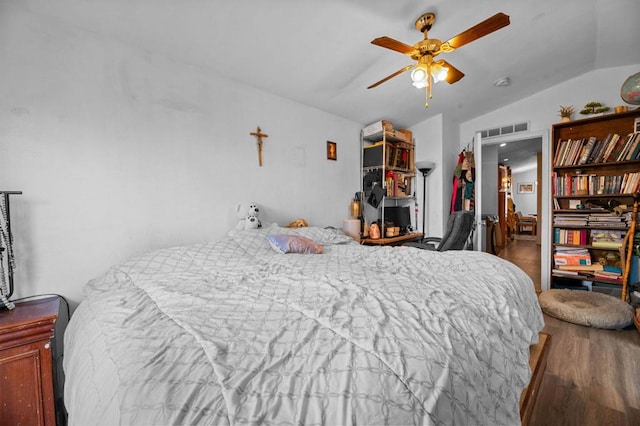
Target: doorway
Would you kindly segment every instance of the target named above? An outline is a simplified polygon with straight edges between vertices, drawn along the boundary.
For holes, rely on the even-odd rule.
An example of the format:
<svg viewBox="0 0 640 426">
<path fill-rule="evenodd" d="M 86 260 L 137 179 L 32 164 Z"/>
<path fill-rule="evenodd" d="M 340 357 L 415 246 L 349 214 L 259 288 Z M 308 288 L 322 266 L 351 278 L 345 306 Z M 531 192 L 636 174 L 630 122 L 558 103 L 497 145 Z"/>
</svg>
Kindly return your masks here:
<svg viewBox="0 0 640 426">
<path fill-rule="evenodd" d="M 516 235 L 513 241 L 509 241 L 500 256 L 519 266 L 532 277 L 537 290 L 548 289 L 548 276 L 549 260 L 546 255 L 550 247 L 548 226 L 549 214 L 550 179 L 544 172 L 549 166 L 548 131 L 540 132 L 524 132 L 517 135 L 503 136 L 481 140 L 476 149 L 480 148 L 481 168 L 480 172 L 481 190 L 481 214 L 497 214 L 498 206 L 498 165 L 508 166 L 511 172 L 510 195 L 515 199 L 516 209 L 525 215 L 536 216 L 537 226 L 534 235 L 523 236 L 520 238 Z M 535 256 L 525 256 L 533 251 Z"/>
</svg>

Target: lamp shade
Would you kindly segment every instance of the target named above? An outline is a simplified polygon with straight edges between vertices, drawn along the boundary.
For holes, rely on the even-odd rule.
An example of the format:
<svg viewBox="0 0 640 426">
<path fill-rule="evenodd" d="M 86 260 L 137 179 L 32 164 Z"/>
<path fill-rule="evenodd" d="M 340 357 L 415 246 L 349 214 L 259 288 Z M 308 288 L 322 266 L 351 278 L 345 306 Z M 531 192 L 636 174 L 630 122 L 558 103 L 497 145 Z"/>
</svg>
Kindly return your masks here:
<svg viewBox="0 0 640 426">
<path fill-rule="evenodd" d="M 424 65 L 419 64 L 412 70 L 411 75 L 412 82 L 413 86 L 419 88 L 423 88 L 427 86 L 428 70 Z"/>
</svg>

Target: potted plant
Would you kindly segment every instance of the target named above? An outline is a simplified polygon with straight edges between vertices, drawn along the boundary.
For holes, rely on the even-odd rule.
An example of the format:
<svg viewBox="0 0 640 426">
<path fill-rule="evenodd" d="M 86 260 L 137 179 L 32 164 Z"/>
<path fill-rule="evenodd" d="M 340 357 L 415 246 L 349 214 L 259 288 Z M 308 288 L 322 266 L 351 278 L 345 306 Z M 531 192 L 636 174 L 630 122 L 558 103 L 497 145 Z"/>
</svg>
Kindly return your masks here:
<svg viewBox="0 0 640 426">
<path fill-rule="evenodd" d="M 584 107 L 580 112 L 581 115 L 587 115 L 602 114 L 609 111 L 611 109 L 608 107 L 604 106 L 599 102 L 592 101 L 592 102 L 587 103 Z"/>
<path fill-rule="evenodd" d="M 560 106 L 559 114 L 561 118 L 561 122 L 566 122 L 571 120 L 571 117 L 575 110 L 573 106 Z"/>
</svg>

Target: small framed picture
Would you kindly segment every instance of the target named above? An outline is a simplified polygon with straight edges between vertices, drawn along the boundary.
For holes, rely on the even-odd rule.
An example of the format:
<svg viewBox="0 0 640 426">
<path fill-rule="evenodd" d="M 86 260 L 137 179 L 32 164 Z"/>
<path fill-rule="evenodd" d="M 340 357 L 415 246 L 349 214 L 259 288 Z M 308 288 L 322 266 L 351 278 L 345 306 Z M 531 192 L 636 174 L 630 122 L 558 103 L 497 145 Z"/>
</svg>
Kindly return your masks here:
<svg viewBox="0 0 640 426">
<path fill-rule="evenodd" d="M 521 194 L 531 194 L 535 192 L 535 186 L 533 182 L 525 182 L 521 183 L 518 183 L 517 192 Z"/>
<path fill-rule="evenodd" d="M 335 142 L 327 141 L 327 159 L 336 161 L 337 159 L 337 145 Z"/>
</svg>

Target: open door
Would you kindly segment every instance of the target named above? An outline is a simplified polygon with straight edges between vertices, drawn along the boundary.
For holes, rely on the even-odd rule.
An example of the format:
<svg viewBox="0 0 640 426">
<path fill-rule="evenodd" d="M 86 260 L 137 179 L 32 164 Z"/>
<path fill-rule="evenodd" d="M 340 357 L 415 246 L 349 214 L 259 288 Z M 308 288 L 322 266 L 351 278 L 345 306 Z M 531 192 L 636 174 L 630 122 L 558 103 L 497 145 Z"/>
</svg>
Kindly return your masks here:
<svg viewBox="0 0 640 426">
<path fill-rule="evenodd" d="M 475 223 L 474 246 L 474 251 L 482 251 L 483 245 L 483 240 L 486 233 L 486 224 L 482 219 L 482 153 L 481 149 L 482 143 L 481 133 L 479 132 L 474 136 L 473 147 L 475 162 Z"/>
</svg>

